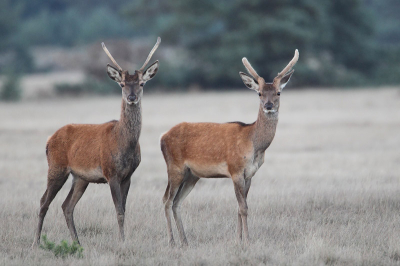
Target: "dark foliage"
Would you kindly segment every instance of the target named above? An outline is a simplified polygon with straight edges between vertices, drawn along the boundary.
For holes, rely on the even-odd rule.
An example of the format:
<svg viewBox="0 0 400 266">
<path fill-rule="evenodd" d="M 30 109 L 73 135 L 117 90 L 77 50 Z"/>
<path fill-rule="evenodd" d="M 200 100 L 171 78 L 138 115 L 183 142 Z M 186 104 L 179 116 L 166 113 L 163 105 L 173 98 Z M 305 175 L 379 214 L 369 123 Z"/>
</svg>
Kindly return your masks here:
<svg viewBox="0 0 400 266">
<path fill-rule="evenodd" d="M 243 86 L 237 72 L 245 70 L 240 59 L 246 56 L 260 74 L 270 81 L 292 57 L 296 47 L 301 53 L 292 82 L 300 86 L 342 86 L 388 84 L 398 84 L 400 80 L 400 33 L 398 29 L 400 25 L 400 2 L 396 0 L 323 0 L 319 1 L 309 0 L 219 0 L 177 0 L 173 1 L 151 0 L 125 1 L 89 0 L 85 1 L 71 0 L 0 0 L 0 73 L 11 67 L 19 73 L 26 73 L 35 69 L 29 50 L 33 46 L 46 45 L 73 46 L 95 42 L 106 39 L 130 39 L 142 36 L 162 36 L 163 44 L 178 48 L 182 54 L 167 57 L 161 64 L 159 74 L 153 85 L 183 88 L 191 85 L 218 88 Z"/>
<path fill-rule="evenodd" d="M 208 0 L 204 1 L 186 0 L 169 1 L 153 0 L 142 0 L 135 2 L 126 14 L 131 17 L 136 25 L 147 26 L 149 32 L 157 32 L 170 44 L 183 46 L 190 49 L 192 58 L 190 63 L 193 68 L 188 70 L 186 83 L 199 83 L 206 86 L 232 86 L 240 83 L 237 72 L 243 69 L 241 58 L 245 55 L 263 76 L 270 79 L 291 59 L 296 48 L 300 50 L 300 60 L 296 68 L 295 82 L 300 85 L 351 85 L 363 83 L 374 70 L 377 57 L 377 51 L 374 40 L 373 15 L 361 0 L 316 1 L 306 0 L 278 0 L 266 1 L 256 0 L 216 1 Z"/>
</svg>

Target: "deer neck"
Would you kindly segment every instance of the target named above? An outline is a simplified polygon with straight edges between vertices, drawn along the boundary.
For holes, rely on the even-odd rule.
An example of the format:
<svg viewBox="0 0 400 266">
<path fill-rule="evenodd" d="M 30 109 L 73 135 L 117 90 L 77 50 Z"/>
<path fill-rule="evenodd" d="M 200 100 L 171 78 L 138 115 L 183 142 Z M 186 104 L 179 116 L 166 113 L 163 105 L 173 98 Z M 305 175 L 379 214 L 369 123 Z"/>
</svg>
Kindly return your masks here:
<svg viewBox="0 0 400 266">
<path fill-rule="evenodd" d="M 278 119 L 279 111 L 275 113 L 264 113 L 262 106 L 260 105 L 259 111 L 258 113 L 258 117 L 255 123 L 252 136 L 252 140 L 255 152 L 264 152 L 268 148 L 272 141 L 275 135 L 276 129 L 278 123 Z"/>
<path fill-rule="evenodd" d="M 136 104 L 129 105 L 122 99 L 121 114 L 119 122 L 118 120 L 119 141 L 121 145 L 128 146 L 136 145 L 139 139 L 141 130 L 142 120 L 142 115 L 141 100 Z"/>
</svg>

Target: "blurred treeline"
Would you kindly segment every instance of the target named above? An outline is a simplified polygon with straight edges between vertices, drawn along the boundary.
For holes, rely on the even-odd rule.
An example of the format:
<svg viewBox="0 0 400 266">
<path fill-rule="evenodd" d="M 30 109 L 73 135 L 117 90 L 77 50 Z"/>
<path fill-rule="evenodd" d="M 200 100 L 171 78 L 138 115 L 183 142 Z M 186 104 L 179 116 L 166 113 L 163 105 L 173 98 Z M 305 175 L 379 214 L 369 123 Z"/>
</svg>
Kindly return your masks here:
<svg viewBox="0 0 400 266">
<path fill-rule="evenodd" d="M 245 70 L 240 59 L 246 56 L 258 72 L 269 80 L 289 62 L 296 48 L 300 50 L 300 60 L 296 66 L 296 74 L 293 80 L 299 86 L 343 86 L 400 84 L 400 0 L 213 0 L 138 0 L 134 1 L 124 0 L 0 0 L 0 72 L 4 73 L 11 69 L 15 72 L 26 73 L 38 71 L 32 56 L 32 48 L 40 46 L 60 46 L 74 48 L 108 39 L 124 39 L 133 40 L 148 37 L 153 41 L 157 35 L 162 37 L 163 42 L 160 48 L 169 47 L 176 50 L 175 57 L 161 61 L 158 77 L 153 81 L 160 86 L 172 88 L 196 85 L 203 87 L 224 88 L 242 86 L 238 73 Z"/>
</svg>

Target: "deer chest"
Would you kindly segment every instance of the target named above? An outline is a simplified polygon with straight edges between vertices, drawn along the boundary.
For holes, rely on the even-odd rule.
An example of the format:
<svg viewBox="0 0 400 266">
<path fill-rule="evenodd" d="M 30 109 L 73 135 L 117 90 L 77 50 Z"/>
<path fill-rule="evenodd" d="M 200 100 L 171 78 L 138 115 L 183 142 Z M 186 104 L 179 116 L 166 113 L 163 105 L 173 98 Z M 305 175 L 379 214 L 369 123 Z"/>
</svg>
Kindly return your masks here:
<svg viewBox="0 0 400 266">
<path fill-rule="evenodd" d="M 112 156 L 113 166 L 114 170 L 113 172 L 121 178 L 124 178 L 130 176 L 136 169 L 140 163 L 141 159 L 140 149 L 137 145 L 136 148 L 127 151 L 121 152 Z"/>
<path fill-rule="evenodd" d="M 244 171 L 244 175 L 245 179 L 249 179 L 252 178 L 264 162 L 264 152 L 260 152 L 256 153 L 251 157 L 247 160 L 246 166 Z"/>
</svg>

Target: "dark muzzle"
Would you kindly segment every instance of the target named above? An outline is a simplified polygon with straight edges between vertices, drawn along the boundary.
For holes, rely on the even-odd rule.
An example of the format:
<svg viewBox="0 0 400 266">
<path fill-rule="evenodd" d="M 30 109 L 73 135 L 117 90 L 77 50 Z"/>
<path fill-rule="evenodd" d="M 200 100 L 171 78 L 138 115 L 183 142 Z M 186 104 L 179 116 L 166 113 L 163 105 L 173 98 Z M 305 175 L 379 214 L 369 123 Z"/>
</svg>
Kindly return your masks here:
<svg viewBox="0 0 400 266">
<path fill-rule="evenodd" d="M 265 104 L 265 109 L 268 110 L 272 110 L 273 104 L 274 103 L 269 102 Z"/>
<path fill-rule="evenodd" d="M 128 101 L 132 102 L 136 100 L 136 95 L 130 95 L 127 97 Z"/>
</svg>

